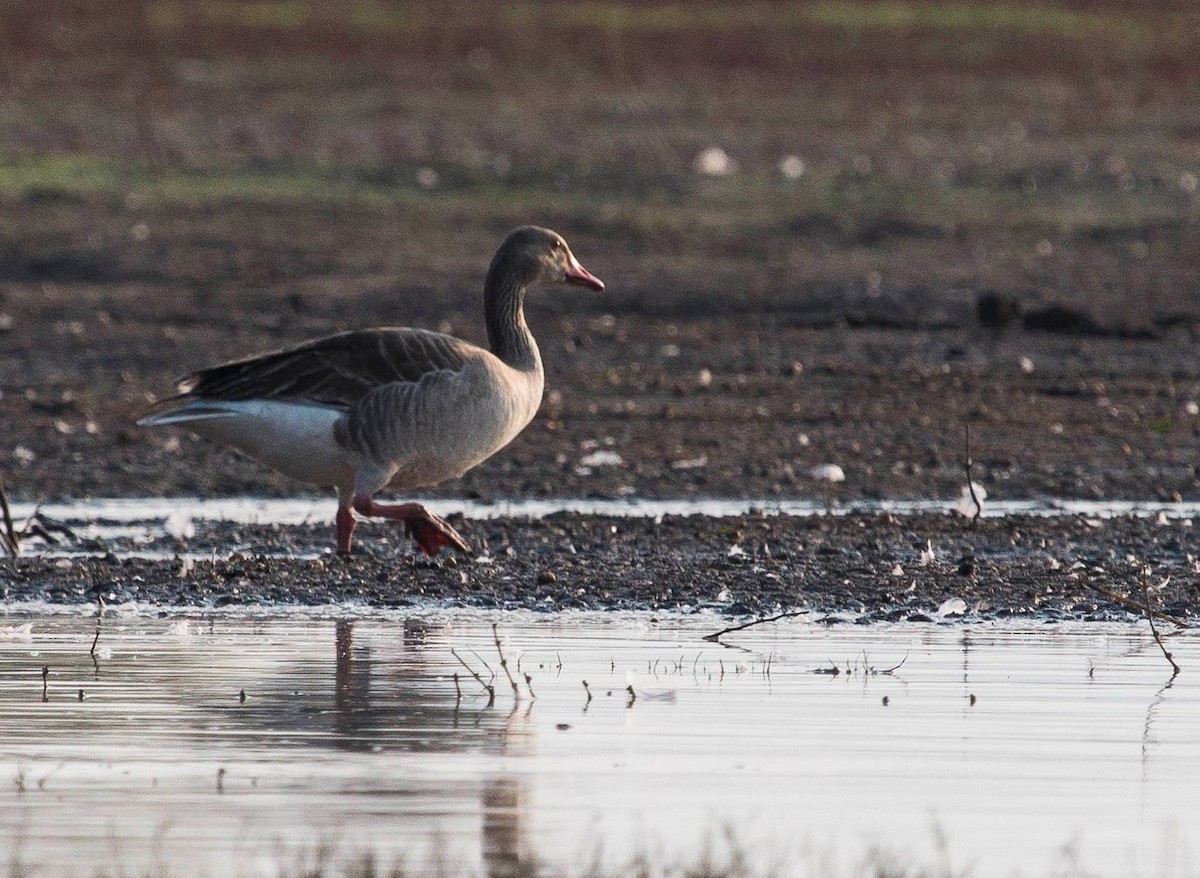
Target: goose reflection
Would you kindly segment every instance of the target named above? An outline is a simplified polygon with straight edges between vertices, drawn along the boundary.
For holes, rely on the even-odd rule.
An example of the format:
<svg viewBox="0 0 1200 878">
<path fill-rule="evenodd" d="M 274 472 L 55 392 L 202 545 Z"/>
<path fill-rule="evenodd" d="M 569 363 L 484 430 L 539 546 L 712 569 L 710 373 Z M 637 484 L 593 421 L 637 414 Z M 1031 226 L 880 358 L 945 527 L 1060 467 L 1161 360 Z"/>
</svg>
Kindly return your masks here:
<svg viewBox="0 0 1200 878">
<path fill-rule="evenodd" d="M 295 746 L 386 752 L 481 752 L 502 759 L 534 755 L 538 745 L 532 702 L 521 702 L 506 714 L 500 709 L 478 707 L 446 685 L 449 644 L 441 628 L 416 620 L 405 621 L 396 649 L 376 636 L 358 639 L 354 620 L 335 622 L 333 675 L 329 676 L 328 665 L 315 658 L 298 660 L 258 689 L 247 710 L 237 711 L 239 722 L 264 736 Z M 528 781 L 513 771 L 487 775 L 482 784 L 440 789 L 438 795 L 448 812 L 461 810 L 452 804 L 466 797 L 476 799 L 481 817 L 480 850 L 485 874 L 492 878 L 534 874 L 538 860 L 532 829 L 533 791 Z M 392 790 L 409 782 L 407 778 L 387 778 Z M 400 809 L 395 816 L 399 822 L 410 818 Z"/>
<path fill-rule="evenodd" d="M 520 775 L 497 773 L 487 779 L 483 791 L 482 855 L 488 878 L 512 878 L 536 874 L 538 859 L 532 831 L 534 796 L 532 787 Z M 501 738 L 501 755 L 508 757 L 532 756 L 537 751 L 536 729 L 531 717 L 533 703 L 516 705 L 508 717 Z"/>
</svg>

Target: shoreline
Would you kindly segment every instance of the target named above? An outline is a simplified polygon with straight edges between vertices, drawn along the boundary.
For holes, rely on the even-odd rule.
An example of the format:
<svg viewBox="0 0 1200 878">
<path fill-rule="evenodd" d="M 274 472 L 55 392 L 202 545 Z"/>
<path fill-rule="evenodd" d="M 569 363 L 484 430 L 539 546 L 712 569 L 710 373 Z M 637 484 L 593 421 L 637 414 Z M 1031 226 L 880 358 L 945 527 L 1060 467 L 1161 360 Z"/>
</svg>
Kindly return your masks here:
<svg viewBox="0 0 1200 878">
<path fill-rule="evenodd" d="M 108 602 L 209 608 L 236 605 L 325 606 L 349 601 L 382 608 L 435 604 L 492 609 L 689 610 L 708 608 L 733 618 L 804 609 L 856 621 L 933 621 L 950 600 L 961 599 L 963 612 L 980 619 L 1028 618 L 1092 621 L 1128 620 L 1139 615 L 1104 593 L 1126 595 L 1140 607 L 1148 585 L 1155 610 L 1186 621 L 1200 612 L 1200 543 L 1191 519 L 1160 516 L 1014 515 L 971 522 L 951 513 L 850 512 L 838 515 L 778 515 L 623 517 L 560 512 L 540 518 L 451 519 L 472 545 L 472 555 L 423 558 L 398 530 L 376 521 L 362 524 L 357 554 L 346 560 L 330 554 L 333 528 L 325 523 L 279 524 L 190 520 L 183 535 L 123 532 L 109 538 L 86 537 L 68 550 L 88 553 L 80 558 L 30 554 L 0 565 L 0 593 L 7 602 L 94 603 L 98 588 Z M 129 557 L 133 551 L 158 557 Z"/>
</svg>

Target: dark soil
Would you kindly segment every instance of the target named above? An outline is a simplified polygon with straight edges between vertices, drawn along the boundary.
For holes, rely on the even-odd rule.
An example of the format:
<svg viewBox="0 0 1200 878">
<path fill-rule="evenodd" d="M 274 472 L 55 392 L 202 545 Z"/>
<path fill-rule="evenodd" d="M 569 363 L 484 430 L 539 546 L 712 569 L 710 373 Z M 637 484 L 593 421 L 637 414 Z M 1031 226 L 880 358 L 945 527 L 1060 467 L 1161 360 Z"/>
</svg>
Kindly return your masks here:
<svg viewBox="0 0 1200 878">
<path fill-rule="evenodd" d="M 947 497 L 958 494 L 965 425 L 974 433 L 976 477 L 994 496 L 1199 497 L 1200 369 L 1194 343 L 1200 322 L 1200 195 L 1196 194 L 1200 21 L 1191 3 L 1139 4 L 1108 0 L 1057 7 L 981 7 L 973 17 L 916 3 L 908 26 L 871 4 L 758 3 L 725 11 L 708 4 L 404 4 L 269 4 L 8 4 L 0 14 L 6 61 L 0 127 L 0 476 L 14 498 L 299 492 L 305 488 L 190 436 L 138 430 L 132 423 L 183 372 L 349 327 L 412 324 L 483 340 L 479 291 L 486 264 L 506 228 L 532 221 L 560 228 L 585 264 L 610 284 L 604 297 L 559 290 L 530 301 L 530 320 L 545 353 L 549 392 L 539 418 L 510 448 L 442 492 L 476 497 L 549 496 Z M 724 148 L 738 164 L 727 176 L 697 174 L 693 160 L 711 145 Z M 592 443 L 612 443 L 621 465 L 581 469 Z M 838 463 L 848 478 L 833 486 L 809 475 L 817 464 Z M 784 156 L 800 156 L 805 173 L 790 182 L 779 170 Z"/>
<path fill-rule="evenodd" d="M 1138 612 L 1101 591 L 1124 595 L 1141 605 L 1148 584 L 1154 608 L 1182 618 L 1200 614 L 1200 589 L 1196 575 L 1197 540 L 1191 521 L 1140 518 L 1012 517 L 970 523 L 953 515 L 742 516 L 737 518 L 667 517 L 661 521 L 561 514 L 538 520 L 455 521 L 478 557 L 444 556 L 432 561 L 410 553 L 410 544 L 382 525 L 362 525 L 359 553 L 348 559 L 327 555 L 303 561 L 285 554 L 324 552 L 331 536 L 327 527 L 251 527 L 204 523 L 186 548 L 201 559 L 149 561 L 118 557 L 125 545 L 82 547 L 95 554 L 89 559 L 26 558 L 0 567 L 0 589 L 7 600 L 87 604 L 101 594 L 105 601 L 209 607 L 230 605 L 351 603 L 378 608 L 422 604 L 552 610 L 565 609 L 714 610 L 737 617 L 804 608 L 855 621 L 938 620 L 937 610 L 949 599 L 961 598 L 972 618 L 1129 619 Z M 183 547 L 166 538 L 142 549 L 175 550 Z"/>
<path fill-rule="evenodd" d="M 545 359 L 549 391 L 538 418 L 510 447 L 440 493 L 485 498 L 521 496 L 956 497 L 963 482 L 964 430 L 971 425 L 976 478 L 993 497 L 1200 498 L 1199 201 L 1200 20 L 1193 3 L 986 4 L 941 15 L 936 3 L 566 4 L 111 3 L 47 4 L 23 0 L 0 9 L 5 61 L 0 103 L 0 479 L 15 500 L 148 495 L 292 494 L 306 489 L 232 453 L 184 435 L 136 429 L 136 416 L 191 369 L 350 327 L 410 324 L 483 340 L 479 292 L 486 263 L 507 228 L 532 221 L 559 229 L 609 289 L 603 297 L 554 291 L 528 303 Z M 1191 607 L 1185 550 L 1151 542 L 1177 530 L 1144 522 L 1008 521 L 965 532 L 956 520 L 847 519 L 645 523 L 566 519 L 467 526 L 497 562 L 446 568 L 389 554 L 351 562 L 221 561 L 178 578 L 173 564 L 22 562 L 9 595 L 84 600 L 94 578 L 114 595 L 186 602 L 446 599 L 555 605 L 698 605 L 730 587 L 733 607 L 811 606 L 922 614 L 951 594 L 1002 611 L 1109 612 L 1087 585 L 1096 569 L 1127 587 L 1139 577 L 1124 556 L 1175 572 L 1166 602 Z M 737 163 L 724 176 L 699 173 L 694 161 L 719 146 Z M 914 555 L 930 539 L 944 543 L 937 566 L 915 568 Z M 814 465 L 841 465 L 845 482 L 814 479 Z M 261 536 L 265 544 L 316 539 L 292 530 Z M 597 447 L 617 452 L 620 464 L 587 466 Z M 225 558 L 233 535 L 216 534 L 211 545 Z M 740 528 L 748 556 L 726 556 Z"/>
</svg>

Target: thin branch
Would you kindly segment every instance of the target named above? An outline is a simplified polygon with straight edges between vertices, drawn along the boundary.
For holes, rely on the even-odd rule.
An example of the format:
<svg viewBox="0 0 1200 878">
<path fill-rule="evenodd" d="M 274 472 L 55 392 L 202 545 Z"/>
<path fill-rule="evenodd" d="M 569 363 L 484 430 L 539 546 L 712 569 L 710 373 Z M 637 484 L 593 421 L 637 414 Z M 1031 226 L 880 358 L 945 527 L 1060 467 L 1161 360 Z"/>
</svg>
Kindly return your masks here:
<svg viewBox="0 0 1200 878">
<path fill-rule="evenodd" d="M 93 572 L 93 588 L 97 603 L 97 617 L 95 635 L 89 653 L 92 658 L 94 666 L 96 664 L 96 651 L 101 632 L 103 619 L 106 607 L 101 587 L 94 579 L 94 570 Z M 98 671 L 98 664 L 95 669 Z"/>
<path fill-rule="evenodd" d="M 1178 674 L 1181 670 L 1180 666 L 1173 657 L 1172 653 L 1168 651 L 1155 625 L 1153 616 L 1150 606 L 1150 602 L 1149 583 L 1144 583 L 1145 611 L 1146 617 L 1149 622 L 1153 638 L 1160 648 L 1165 657 L 1173 669 L 1173 676 Z"/>
<path fill-rule="evenodd" d="M 489 683 L 494 683 L 497 676 L 486 660 L 473 649 L 471 649 L 470 654 L 478 660 L 485 668 L 489 674 Z"/>
<path fill-rule="evenodd" d="M 507 659 L 503 651 L 502 645 L 498 633 L 498 627 L 497 623 L 492 623 L 494 642 L 500 660 L 500 664 L 509 682 L 515 697 L 519 698 L 520 694 L 518 685 L 509 668 Z"/>
<path fill-rule="evenodd" d="M 889 668 L 881 670 L 870 669 L 870 673 L 873 675 L 892 675 L 906 663 L 908 657 L 908 653 L 906 653 L 905 657 L 897 664 Z"/>
<path fill-rule="evenodd" d="M 1143 613 L 1162 621 L 1168 622 L 1181 629 L 1191 627 L 1187 621 L 1175 616 L 1156 610 L 1152 610 L 1147 603 L 1142 603 L 1098 585 L 1092 583 L 1092 588 L 1099 593 L 1109 599 L 1139 613 Z"/>
<path fill-rule="evenodd" d="M 493 706 L 495 698 L 495 691 L 494 686 L 485 681 L 474 669 L 470 667 L 460 655 L 451 647 L 450 652 L 456 659 L 481 686 L 487 692 L 489 697 L 488 706 Z M 455 680 L 457 687 L 457 676 Z"/>
<path fill-rule="evenodd" d="M 14 561 L 19 556 L 21 548 L 21 538 L 15 528 L 7 495 L 4 486 L 0 482 L 0 512 L 3 522 L 3 530 L 0 534 L 0 541 L 4 546 L 7 553 Z"/>
<path fill-rule="evenodd" d="M 965 446 L 964 467 L 968 490 L 970 498 L 975 508 L 975 512 L 970 520 L 973 525 L 977 523 L 982 514 L 982 504 L 976 493 L 972 476 L 973 460 L 971 452 L 970 422 L 965 424 Z"/>
<path fill-rule="evenodd" d="M 70 542 L 75 543 L 79 541 L 78 535 L 67 525 L 49 518 L 40 512 L 35 512 L 28 521 L 25 529 L 26 533 L 39 536 L 49 544 L 60 544 L 60 537 L 64 538 Z"/>
<path fill-rule="evenodd" d="M 721 636 L 746 629 L 756 625 L 778 621 L 782 619 L 807 615 L 808 611 L 792 611 L 781 613 L 771 617 L 766 617 L 758 619 L 739 625 L 729 627 L 717 632 L 707 635 L 703 638 L 705 641 L 718 642 Z"/>
</svg>

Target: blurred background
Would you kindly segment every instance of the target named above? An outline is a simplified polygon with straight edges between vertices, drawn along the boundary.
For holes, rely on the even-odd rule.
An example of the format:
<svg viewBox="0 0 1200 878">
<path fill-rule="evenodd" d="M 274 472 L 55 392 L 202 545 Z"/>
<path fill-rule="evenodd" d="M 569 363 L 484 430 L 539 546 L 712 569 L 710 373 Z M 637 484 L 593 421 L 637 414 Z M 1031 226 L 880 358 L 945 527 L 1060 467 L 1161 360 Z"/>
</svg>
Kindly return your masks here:
<svg viewBox="0 0 1200 878">
<path fill-rule="evenodd" d="M 549 391 L 539 418 L 511 448 L 445 491 L 472 496 L 561 495 L 930 496 L 958 491 L 964 424 L 973 424 L 979 478 L 1000 496 L 1200 496 L 1193 460 L 1200 389 L 1193 334 L 1200 318 L 1200 13 L 1193 2 L 817 0 L 813 2 L 334 2 L 221 0 L 9 3 L 0 12 L 0 476 L 16 498 L 173 493 L 295 493 L 302 487 L 190 436 L 137 430 L 135 416 L 188 370 L 344 328 L 384 324 L 428 326 L 482 342 L 480 288 L 489 257 L 509 227 L 536 222 L 564 233 L 581 262 L 610 285 L 604 296 L 553 290 L 528 304 L 546 361 Z M 845 482 L 829 482 L 829 462 L 843 468 Z"/>
</svg>

